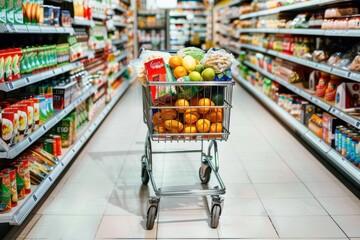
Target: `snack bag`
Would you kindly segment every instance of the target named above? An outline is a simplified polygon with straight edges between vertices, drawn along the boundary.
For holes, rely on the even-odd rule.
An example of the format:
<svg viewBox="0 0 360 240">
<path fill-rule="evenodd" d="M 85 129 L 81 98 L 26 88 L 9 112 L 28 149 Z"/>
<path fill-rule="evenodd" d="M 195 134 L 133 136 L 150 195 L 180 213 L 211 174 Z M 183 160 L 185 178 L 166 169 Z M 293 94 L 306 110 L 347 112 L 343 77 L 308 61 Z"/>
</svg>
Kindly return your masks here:
<svg viewBox="0 0 360 240">
<path fill-rule="evenodd" d="M 238 63 L 232 54 L 227 53 L 226 51 L 222 49 L 218 50 L 211 48 L 205 55 L 201 62 L 204 66 L 206 68 L 210 67 L 214 69 L 216 74 L 217 73 L 221 73 L 228 69 L 229 68 L 234 67 L 238 65 Z"/>
</svg>

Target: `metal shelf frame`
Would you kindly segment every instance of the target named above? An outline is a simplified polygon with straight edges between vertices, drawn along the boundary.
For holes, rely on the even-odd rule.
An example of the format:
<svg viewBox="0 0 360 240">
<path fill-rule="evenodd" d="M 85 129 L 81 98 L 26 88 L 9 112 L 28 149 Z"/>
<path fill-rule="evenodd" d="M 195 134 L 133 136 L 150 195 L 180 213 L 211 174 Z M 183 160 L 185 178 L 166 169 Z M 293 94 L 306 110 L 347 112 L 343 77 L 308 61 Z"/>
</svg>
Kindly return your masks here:
<svg viewBox="0 0 360 240">
<path fill-rule="evenodd" d="M 238 29 L 239 33 L 264 33 L 283 34 L 304 35 L 326 36 L 339 37 L 360 37 L 360 30 L 354 29 L 341 30 L 337 30 L 329 29 L 330 30 L 322 29 L 281 29 L 261 28 L 249 28 L 245 29 Z"/>
<path fill-rule="evenodd" d="M 239 43 L 241 44 L 237 44 L 237 47 L 244 48 L 255 51 L 261 52 L 272 56 L 281 58 L 302 65 L 315 69 L 332 74 L 348 79 L 358 82 L 360 82 L 360 72 L 356 72 L 337 68 L 321 63 L 314 62 L 309 60 L 303 59 L 289 55 L 279 52 L 261 47 L 256 46 L 248 44 L 243 44 Z"/>
<path fill-rule="evenodd" d="M 74 34 L 74 29 L 71 27 L 66 27 L 44 26 L 29 25 L 21 24 L 0 24 L 0 33 L 4 33 L 23 34 L 71 34 L 69 35 Z"/>
<path fill-rule="evenodd" d="M 12 225 L 20 225 L 25 219 L 40 200 L 50 188 L 61 174 L 66 168 L 69 163 L 73 160 L 76 155 L 82 148 L 101 124 L 106 117 L 118 101 L 124 94 L 131 84 L 131 81 L 124 81 L 118 91 L 111 100 L 97 117 L 92 122 L 88 123 L 82 131 L 81 136 L 80 134 L 74 145 L 67 149 L 61 158 L 60 162 L 46 178 L 42 181 L 40 185 L 32 188 L 32 192 L 25 199 L 20 201 L 17 207 L 10 212 L 0 215 L 0 223 L 9 223 Z"/>
<path fill-rule="evenodd" d="M 254 12 L 247 14 L 240 15 L 239 19 L 241 20 L 261 16 L 276 14 L 282 12 L 286 11 L 299 10 L 312 7 L 323 6 L 341 2 L 348 2 L 352 0 L 311 0 L 309 1 L 303 2 L 279 7 L 271 9 Z"/>
<path fill-rule="evenodd" d="M 277 82 L 288 89 L 302 97 L 312 103 L 316 105 L 335 116 L 350 124 L 358 129 L 360 129 L 360 120 L 357 119 L 339 109 L 320 98 L 308 93 L 302 89 L 276 76 L 257 66 L 245 60 L 244 64 L 250 67 L 259 72 L 263 75 Z"/>
<path fill-rule="evenodd" d="M 274 102 L 268 97 L 260 91 L 250 84 L 250 83 L 240 76 L 238 72 L 233 72 L 233 77 L 245 88 L 250 92 L 269 109 L 275 114 L 292 130 L 300 137 L 311 146 L 319 153 L 324 156 L 326 160 L 332 163 L 350 179 L 354 182 L 359 189 L 360 186 L 360 170 L 343 157 L 335 150 L 309 130 L 309 129 Z"/>
<path fill-rule="evenodd" d="M 75 62 L 62 66 L 36 74 L 30 74 L 22 76 L 23 77 L 19 79 L 14 81 L 0 83 L 0 91 L 4 91 L 7 92 L 27 86 L 47 79 L 67 72 L 72 70 L 82 65 L 81 64 L 80 62 Z"/>
<path fill-rule="evenodd" d="M 126 51 L 120 55 L 117 57 L 116 57 L 114 61 L 117 62 L 118 62 L 130 55 L 130 53 Z"/>
</svg>

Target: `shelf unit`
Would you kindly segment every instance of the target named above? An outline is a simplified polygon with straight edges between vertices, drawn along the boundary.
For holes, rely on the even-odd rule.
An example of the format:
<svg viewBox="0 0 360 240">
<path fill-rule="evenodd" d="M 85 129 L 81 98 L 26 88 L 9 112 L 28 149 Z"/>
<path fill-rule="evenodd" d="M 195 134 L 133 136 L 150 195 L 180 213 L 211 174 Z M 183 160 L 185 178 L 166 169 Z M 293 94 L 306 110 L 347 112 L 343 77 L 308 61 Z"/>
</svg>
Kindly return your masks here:
<svg viewBox="0 0 360 240">
<path fill-rule="evenodd" d="M 121 28 L 126 27 L 127 27 L 127 25 L 119 22 L 114 22 L 114 26 L 117 27 L 123 27 Z"/>
<path fill-rule="evenodd" d="M 59 162 L 46 178 L 38 185 L 31 185 L 31 194 L 27 195 L 25 199 L 19 201 L 18 206 L 13 208 L 9 213 L 4 214 L 0 214 L 0 223 L 9 223 L 12 225 L 20 225 L 65 169 L 69 162 L 73 160 L 86 142 L 96 130 L 116 103 L 130 86 L 132 81 L 121 80 L 129 65 L 125 65 L 121 70 L 114 73 L 111 77 L 104 75 L 101 76 L 102 84 L 92 85 L 89 84 L 81 89 L 68 106 L 61 110 L 55 110 L 53 115 L 43 124 L 19 142 L 10 147 L 0 138 L 0 158 L 5 159 L 14 159 L 38 140 L 44 136 L 48 131 L 59 123 L 71 112 L 77 107 L 93 96 L 97 98 L 104 92 L 111 100 L 98 114 L 95 119 L 83 126 L 81 131 L 77 131 L 78 138 L 75 143 L 70 147 L 63 151 L 63 155 L 59 158 Z M 69 28 L 48 26 L 5 24 L 0 24 L 0 35 L 2 34 L 11 37 L 17 37 L 10 35 L 21 34 L 37 34 L 41 35 L 52 34 L 56 37 L 60 35 L 72 35 L 76 34 L 75 30 L 81 32 L 84 27 L 88 33 L 90 27 L 105 28 L 105 20 L 110 20 L 106 14 L 93 14 L 92 19 L 90 20 L 79 18 L 72 18 L 72 27 Z M 83 64 L 87 59 L 97 58 L 99 54 L 108 54 L 108 50 L 103 47 L 95 50 L 85 50 L 81 57 L 70 63 L 61 65 L 51 69 L 39 73 L 26 75 L 22 74 L 20 79 L 9 82 L 0 83 L 0 91 L 5 92 L 11 92 L 68 72 L 83 66 L 87 69 L 87 65 Z M 119 56 L 115 57 L 115 61 L 119 62 L 132 54 L 127 45 L 132 41 L 132 34 L 124 33 L 121 40 L 112 40 L 112 44 L 120 46 L 114 46 L 109 52 L 120 52 L 116 49 L 126 48 Z M 88 70 L 87 74 L 94 79 L 99 76 L 90 76 L 106 66 L 101 60 L 96 59 L 95 67 Z M 126 24 L 116 24 L 120 29 L 128 28 L 130 33 L 134 29 L 128 19 Z M 114 10 L 113 14 L 122 14 L 128 12 L 124 8 L 117 6 L 112 6 Z M 119 81 L 119 86 L 114 91 L 111 87 L 111 92 L 107 92 L 113 81 Z M 65 1 L 51 0 L 62 4 Z M 102 42 L 96 46 L 103 46 Z M 86 81 L 86 77 L 84 77 L 83 85 Z M 129 10 L 132 7 L 129 1 Z M 71 0 L 64 0 L 71 3 Z M 107 35 L 103 37 L 107 40 Z M 23 43 L 27 43 L 25 38 Z"/>
<path fill-rule="evenodd" d="M 25 199 L 19 202 L 19 203 L 15 210 L 5 214 L 0 214 L 0 223 L 9 223 L 12 225 L 20 225 L 25 219 L 31 211 L 50 188 L 65 169 L 69 163 L 73 160 L 76 155 L 82 148 L 101 124 L 106 117 L 118 101 L 123 95 L 132 83 L 129 81 L 123 82 L 112 99 L 93 121 L 89 123 L 83 128 L 74 144 L 64 152 L 60 160 L 59 164 L 55 166 L 51 173 L 44 179 L 40 185 L 36 186 L 32 186 L 31 194 L 27 195 Z M 71 106 L 75 107 L 77 101 L 73 103 L 72 102 Z"/>
<path fill-rule="evenodd" d="M 325 143 L 322 139 L 318 137 L 313 133 L 306 127 L 278 105 L 270 99 L 264 94 L 253 86 L 247 81 L 243 78 L 242 78 L 238 72 L 234 72 L 233 77 L 245 88 L 250 92 L 275 114 L 291 129 L 300 137 L 309 144 L 326 159 L 335 165 L 340 170 L 346 175 L 359 187 L 360 185 L 360 171 L 353 165 L 347 160 L 343 157 L 335 150 Z"/>
<path fill-rule="evenodd" d="M 231 21 L 224 11 L 216 20 L 217 28 L 215 31 L 217 39 L 217 44 L 221 47 L 237 55 L 247 52 L 262 53 L 269 56 L 279 58 L 300 65 L 341 77 L 348 81 L 356 82 L 360 82 L 360 72 L 352 71 L 342 68 L 337 68 L 326 64 L 313 61 L 309 59 L 294 56 L 270 49 L 264 48 L 260 42 L 259 46 L 244 43 L 240 43 L 241 35 L 254 33 L 298 35 L 329 38 L 345 37 L 354 38 L 360 38 L 360 30 L 351 29 L 347 30 L 306 29 L 290 28 L 275 29 L 271 28 L 232 28 Z M 327 160 L 332 163 L 360 189 L 360 170 L 334 149 L 313 133 L 304 125 L 289 114 L 259 90 L 243 78 L 237 70 L 232 74 L 241 84 L 258 98 L 273 112 L 277 115 L 293 130 L 297 133 L 309 144 Z M 301 83 L 291 83 L 248 61 L 243 61 L 242 65 L 257 72 L 271 80 L 277 82 L 283 87 L 321 109 L 346 123 L 357 131 L 360 129 L 360 119 L 352 115 L 345 110 L 339 108 L 321 98 L 316 97 L 314 94 L 304 88 Z M 332 4 L 344 3 L 351 2 L 351 0 L 313 0 L 255 12 L 240 15 L 238 19 L 242 20 L 246 19 L 255 21 L 257 17 L 286 12 L 298 13 L 320 8 L 323 12 L 327 8 L 333 7 Z M 227 9 L 223 7 L 234 6 L 230 4 L 217 8 L 219 9 L 223 8 L 230 14 L 232 9 Z M 241 5 L 242 1 L 234 1 L 234 4 Z"/>
</svg>

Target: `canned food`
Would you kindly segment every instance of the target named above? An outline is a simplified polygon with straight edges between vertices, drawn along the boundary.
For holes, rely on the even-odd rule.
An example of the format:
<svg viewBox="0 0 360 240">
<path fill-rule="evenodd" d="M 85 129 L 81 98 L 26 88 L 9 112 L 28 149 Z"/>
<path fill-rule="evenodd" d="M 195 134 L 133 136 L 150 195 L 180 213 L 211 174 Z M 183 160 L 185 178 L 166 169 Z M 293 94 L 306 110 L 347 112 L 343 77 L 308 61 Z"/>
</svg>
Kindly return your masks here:
<svg viewBox="0 0 360 240">
<path fill-rule="evenodd" d="M 14 128 L 16 123 L 14 111 L 6 111 L 8 112 L 3 111 L 2 114 L 2 132 L 1 137 L 6 143 L 10 145 L 14 144 L 14 135 L 15 137 Z"/>
<path fill-rule="evenodd" d="M 54 144 L 55 141 L 52 139 L 46 139 L 44 142 L 44 150 L 49 153 L 52 154 L 53 154 L 54 150 L 53 148 Z"/>
<path fill-rule="evenodd" d="M 28 120 L 27 118 L 28 126 L 28 134 L 29 134 L 33 131 L 34 127 L 34 102 L 31 100 L 25 100 L 20 103 L 22 103 L 27 105 L 27 112 Z"/>
<path fill-rule="evenodd" d="M 353 138 L 356 134 L 353 132 L 349 132 L 346 137 L 346 158 L 350 160 L 351 160 L 351 156 L 353 152 L 353 148 L 351 147 L 353 147 L 352 140 Z"/>
<path fill-rule="evenodd" d="M 20 113 L 19 109 L 15 106 L 12 106 L 8 109 L 12 109 L 10 110 L 14 111 L 15 124 L 14 128 L 15 140 L 16 143 L 19 142 L 20 133 L 19 126 Z"/>
<path fill-rule="evenodd" d="M 31 186 L 30 175 L 29 160 L 26 159 L 22 160 L 22 161 L 24 168 L 24 182 L 25 194 L 29 194 L 31 191 Z"/>
<path fill-rule="evenodd" d="M 16 107 L 18 107 L 20 113 L 19 114 L 19 124 L 20 136 L 20 140 L 24 138 L 28 133 L 28 108 L 26 104 L 17 104 Z"/>
<path fill-rule="evenodd" d="M 11 206 L 13 207 L 17 206 L 18 202 L 17 186 L 16 183 L 16 169 L 12 168 L 6 168 L 8 169 L 4 169 L 2 172 L 6 174 L 9 174 L 10 178 L 11 200 Z"/>
<path fill-rule="evenodd" d="M 10 175 L 8 174 L 0 173 L 0 213 L 5 213 L 11 211 L 11 198 L 10 179 Z"/>
<path fill-rule="evenodd" d="M 54 112 L 53 103 L 53 94 L 51 94 L 47 93 L 49 94 L 44 94 L 46 100 L 47 112 L 47 119 L 51 117 L 52 116 Z"/>
<path fill-rule="evenodd" d="M 14 166 L 16 169 L 16 180 L 17 188 L 18 198 L 19 200 L 24 198 L 25 196 L 25 188 L 24 171 L 24 164 L 21 162 L 16 162 L 14 165 Z"/>
<path fill-rule="evenodd" d="M 344 157 L 346 157 L 347 153 L 347 140 L 346 140 L 349 133 L 350 135 L 351 131 L 352 130 L 346 130 L 342 132 L 341 138 L 342 144 L 341 151 L 341 155 Z"/>
<path fill-rule="evenodd" d="M 53 139 L 55 143 L 55 149 L 53 149 L 54 154 L 55 153 L 54 155 L 59 156 L 63 155 L 62 154 L 62 149 L 61 136 L 57 135 L 55 135 L 54 134 Z"/>
<path fill-rule="evenodd" d="M 39 126 L 40 122 L 40 99 L 36 98 L 32 98 L 31 100 L 32 100 L 34 104 L 33 108 L 34 106 L 34 117 L 35 129 Z"/>
<path fill-rule="evenodd" d="M 335 131 L 334 142 L 335 146 L 335 150 L 339 152 L 339 136 L 340 132 L 343 127 L 344 126 L 340 125 L 336 127 Z"/>
</svg>

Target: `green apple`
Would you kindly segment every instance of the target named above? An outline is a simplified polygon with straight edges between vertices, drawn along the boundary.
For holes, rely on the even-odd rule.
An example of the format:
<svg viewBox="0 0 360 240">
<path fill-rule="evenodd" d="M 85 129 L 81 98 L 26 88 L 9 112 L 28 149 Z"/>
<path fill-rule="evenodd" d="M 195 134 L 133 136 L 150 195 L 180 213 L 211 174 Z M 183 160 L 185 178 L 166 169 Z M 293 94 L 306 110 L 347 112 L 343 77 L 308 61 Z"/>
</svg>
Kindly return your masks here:
<svg viewBox="0 0 360 240">
<path fill-rule="evenodd" d="M 200 73 L 202 73 L 203 69 L 204 71 L 204 66 L 202 64 L 198 64 L 197 66 L 196 64 L 195 71 L 196 71 Z"/>
<path fill-rule="evenodd" d="M 192 81 L 201 81 L 203 80 L 201 75 L 200 73 L 196 71 L 192 71 L 188 76 L 191 82 Z"/>
<path fill-rule="evenodd" d="M 202 77 L 204 81 L 211 81 L 215 79 L 215 73 L 214 69 L 210 68 L 207 68 L 203 70 L 201 74 Z"/>
</svg>

